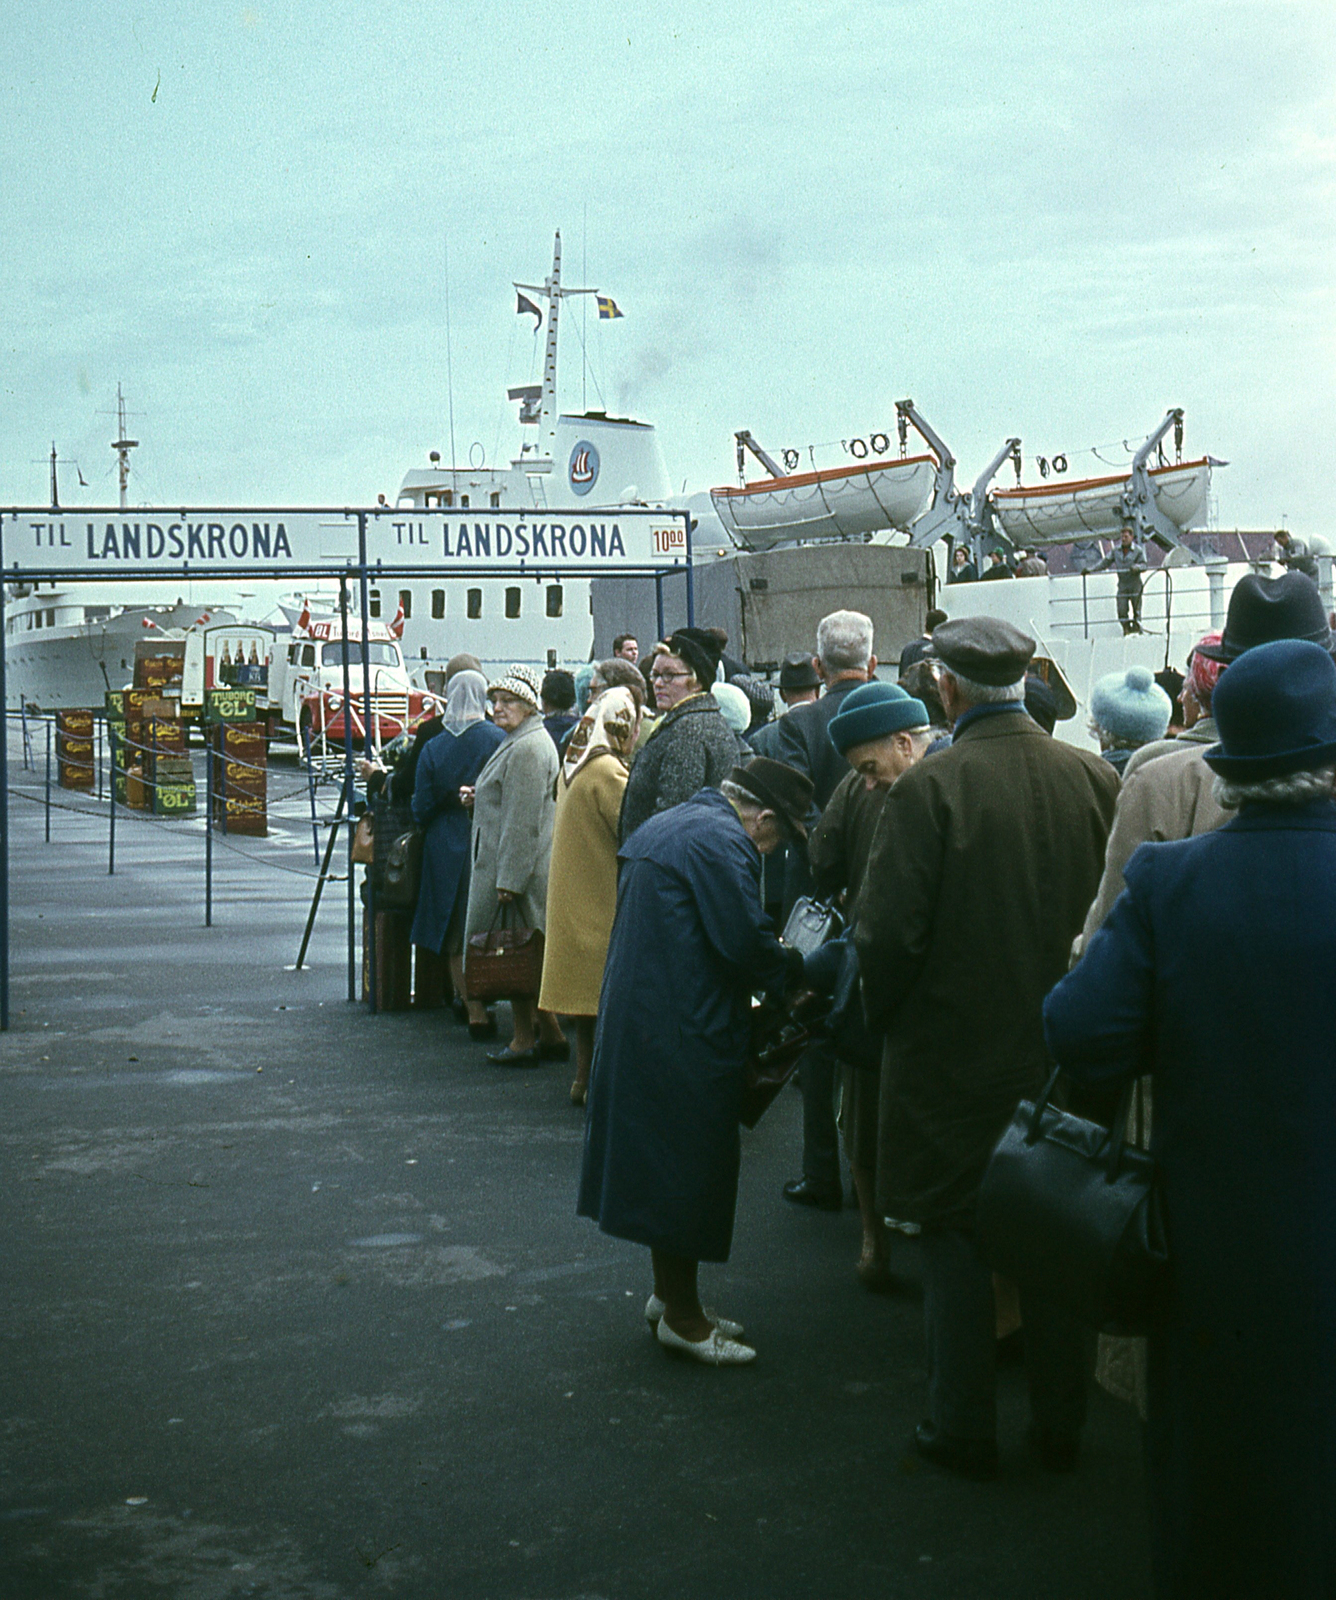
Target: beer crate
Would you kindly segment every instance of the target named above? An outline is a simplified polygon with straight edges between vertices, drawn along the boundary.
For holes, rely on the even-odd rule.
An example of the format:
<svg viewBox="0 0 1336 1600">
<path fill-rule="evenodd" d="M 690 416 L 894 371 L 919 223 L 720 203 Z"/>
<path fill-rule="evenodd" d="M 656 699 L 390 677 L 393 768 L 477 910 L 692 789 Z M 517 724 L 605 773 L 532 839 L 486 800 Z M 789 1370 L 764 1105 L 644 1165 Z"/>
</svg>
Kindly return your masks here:
<svg viewBox="0 0 1336 1600">
<path fill-rule="evenodd" d="M 108 720 L 124 721 L 126 712 L 125 701 L 125 691 L 114 691 L 108 690 L 105 694 L 105 710 Z"/>
<path fill-rule="evenodd" d="M 206 689 L 203 719 L 206 724 L 228 724 L 253 722 L 256 717 L 256 690 L 252 688 L 226 686 Z"/>
<path fill-rule="evenodd" d="M 196 789 L 193 777 L 185 781 L 170 781 L 159 777 L 153 788 L 153 811 L 156 816 L 179 816 L 194 814 L 196 807 Z"/>
<path fill-rule="evenodd" d="M 59 786 L 66 789 L 84 791 L 93 789 L 95 780 L 95 764 L 93 740 L 94 716 L 92 710 L 77 709 L 56 712 L 56 749 Z"/>
</svg>

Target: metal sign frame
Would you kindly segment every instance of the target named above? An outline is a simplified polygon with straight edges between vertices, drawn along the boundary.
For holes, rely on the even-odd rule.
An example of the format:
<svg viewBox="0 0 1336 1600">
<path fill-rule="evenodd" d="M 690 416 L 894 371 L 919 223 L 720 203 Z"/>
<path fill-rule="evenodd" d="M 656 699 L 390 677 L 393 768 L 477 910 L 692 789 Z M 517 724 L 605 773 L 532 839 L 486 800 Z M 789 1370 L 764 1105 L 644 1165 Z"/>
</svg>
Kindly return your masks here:
<svg viewBox="0 0 1336 1600">
<path fill-rule="evenodd" d="M 140 582 L 173 578 L 232 582 L 338 580 L 340 616 L 350 613 L 348 587 L 357 582 L 363 641 L 370 637 L 369 585 L 385 579 L 515 578 L 573 580 L 606 576 L 653 577 L 662 634 L 662 581 L 676 572 L 686 576 L 688 621 L 694 621 L 692 519 L 687 511 L 637 506 L 517 509 L 490 506 L 407 510 L 318 507 L 139 507 L 11 507 L 0 509 L 0 709 L 5 723 L 0 743 L 0 1033 L 10 1027 L 10 921 L 6 584 L 33 582 Z M 282 539 L 293 561 L 275 565 L 278 524 L 281 519 L 303 518 L 297 542 L 304 548 L 311 538 L 310 519 L 329 531 L 331 544 L 355 534 L 355 548 L 312 560 L 296 560 L 291 535 Z M 351 828 L 348 832 L 348 930 L 349 1000 L 355 999 L 355 910 Z M 370 550 L 384 527 L 417 528 L 406 544 L 398 532 L 392 560 Z M 649 547 L 631 560 L 622 526 L 644 534 Z M 345 736 L 344 784 L 348 802 L 353 794 L 352 744 Z M 33 544 L 12 561 L 18 525 L 25 522 Z M 370 653 L 361 647 L 364 705 L 370 706 Z M 349 654 L 360 642 L 345 638 L 345 694 L 350 694 Z M 77 523 L 85 523 L 83 550 L 72 538 Z M 129 542 L 114 530 L 132 525 L 136 531 Z M 95 547 L 97 523 L 103 524 L 101 552 Z M 561 530 L 560 556 L 555 555 L 555 528 Z M 449 525 L 456 524 L 455 548 L 450 548 Z M 574 530 L 581 530 L 581 550 L 575 551 Z M 655 524 L 664 536 L 656 552 Z M 498 529 L 509 535 L 502 553 Z M 474 535 L 475 527 L 488 530 L 485 540 Z M 136 552 L 128 557 L 122 547 L 130 542 Z M 615 560 L 617 541 L 626 560 Z M 591 524 L 603 525 L 597 541 Z"/>
</svg>

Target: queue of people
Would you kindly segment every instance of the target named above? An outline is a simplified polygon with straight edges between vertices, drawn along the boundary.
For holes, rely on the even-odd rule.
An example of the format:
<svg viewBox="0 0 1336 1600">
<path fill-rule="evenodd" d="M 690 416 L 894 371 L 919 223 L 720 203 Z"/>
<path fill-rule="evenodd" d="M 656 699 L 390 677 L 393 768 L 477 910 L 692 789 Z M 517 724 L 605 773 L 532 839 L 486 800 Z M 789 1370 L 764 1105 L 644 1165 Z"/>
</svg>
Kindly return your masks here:
<svg viewBox="0 0 1336 1600">
<path fill-rule="evenodd" d="M 1328 618 L 1313 582 L 1296 570 L 1239 581 L 1222 631 L 1203 636 L 1185 666 L 1180 725 L 1152 675 L 1135 668 L 1097 681 L 1088 706 L 1099 755 L 1054 739 L 1030 637 L 997 618 L 936 618 L 895 684 L 878 678 L 871 619 L 848 610 L 821 619 L 812 656 L 792 651 L 780 671 L 781 716 L 755 727 L 755 683 L 718 693 L 732 661 L 717 629 L 680 628 L 644 656 L 633 639 L 589 675 L 561 748 L 542 718 L 558 704 L 522 666 L 488 684 L 467 667 L 451 679 L 441 727 L 417 756 L 413 808 L 427 836 L 415 938 L 448 954 L 475 1038 L 496 1025 L 467 998 L 458 961 L 467 939 L 512 908 L 547 937 L 540 992 L 513 1001 L 514 1037 L 488 1059 L 521 1067 L 568 1055 L 561 1018 L 575 1031 L 574 1103 L 588 1108 L 577 1208 L 606 1232 L 648 1248 L 646 1321 L 665 1350 L 712 1367 L 750 1365 L 758 1352 L 735 1305 L 724 1316 L 702 1304 L 698 1266 L 729 1258 L 739 1185 L 741 1110 L 757 995 L 779 1009 L 816 988 L 831 997 L 823 1032 L 802 1055 L 803 1169 L 783 1197 L 820 1213 L 842 1207 L 840 1135 L 863 1223 L 857 1278 L 874 1293 L 894 1287 L 916 1234 L 929 1381 L 913 1449 L 947 1473 L 988 1480 L 999 1472 L 995 1379 L 1000 1331 L 1019 1322 L 1030 1400 L 1029 1446 L 1047 1471 L 1075 1471 L 1092 1379 L 1137 1408 L 1145 1422 L 1156 1594 L 1165 1597 L 1335 1593 L 1336 1307 L 1326 1245 L 1336 1193 L 1336 1065 L 1322 983 L 1336 953 L 1336 675 Z M 989 1156 L 1021 1100 L 1034 1097 L 1054 1061 L 1064 1069 L 1072 1108 L 1107 1125 L 1120 1086 L 1135 1083 L 1132 1133 L 1158 1160 L 1173 1271 L 1168 1298 L 1147 1339 L 1095 1338 L 1042 1292 L 1000 1284 L 974 1247 L 974 1209 Z M 776 936 L 776 922 L 805 891 L 839 906 L 844 932 L 806 959 Z"/>
</svg>

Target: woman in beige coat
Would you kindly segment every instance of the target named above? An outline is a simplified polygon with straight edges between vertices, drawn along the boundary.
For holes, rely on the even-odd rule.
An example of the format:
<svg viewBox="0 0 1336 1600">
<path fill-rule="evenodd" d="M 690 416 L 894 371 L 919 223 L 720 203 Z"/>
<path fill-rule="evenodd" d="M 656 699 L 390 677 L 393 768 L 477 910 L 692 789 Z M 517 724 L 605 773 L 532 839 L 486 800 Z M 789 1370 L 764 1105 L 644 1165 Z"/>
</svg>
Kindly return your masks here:
<svg viewBox="0 0 1336 1600">
<path fill-rule="evenodd" d="M 558 763 L 555 748 L 541 720 L 538 677 L 526 666 L 516 665 L 488 688 L 495 724 L 507 734 L 483 768 L 472 791 L 461 790 L 461 800 L 473 810 L 472 861 L 465 941 L 498 925 L 504 908 L 513 908 L 521 923 L 541 931 L 544 927 Z M 515 997 L 512 1001 L 514 1033 L 510 1046 L 490 1053 L 487 1059 L 497 1064 L 528 1066 L 545 1059 L 565 1059 L 570 1051 L 554 1016 L 535 1017 L 534 997 Z"/>
<path fill-rule="evenodd" d="M 593 702 L 571 737 L 560 777 L 547 897 L 547 939 L 540 1007 L 575 1019 L 576 1075 L 570 1092 L 573 1104 L 585 1104 L 601 983 L 616 906 L 618 821 L 639 722 L 640 703 L 633 688 L 621 686 L 606 690 Z"/>
</svg>

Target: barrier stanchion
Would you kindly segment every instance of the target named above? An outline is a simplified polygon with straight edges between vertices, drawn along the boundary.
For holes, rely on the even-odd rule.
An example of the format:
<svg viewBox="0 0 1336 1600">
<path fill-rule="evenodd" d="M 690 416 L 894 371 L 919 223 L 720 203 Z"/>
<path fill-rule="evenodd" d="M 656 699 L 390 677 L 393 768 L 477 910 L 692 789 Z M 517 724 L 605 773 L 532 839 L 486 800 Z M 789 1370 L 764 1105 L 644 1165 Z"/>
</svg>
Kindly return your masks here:
<svg viewBox="0 0 1336 1600">
<path fill-rule="evenodd" d="M 303 969 L 306 954 L 313 931 L 320 902 L 339 834 L 339 830 L 349 793 L 346 784 L 341 788 L 338 804 L 330 829 L 330 834 L 313 897 L 295 968 L 298 972 Z"/>
<path fill-rule="evenodd" d="M 51 769 L 52 747 L 52 724 L 49 719 L 46 724 L 45 785 L 44 810 L 45 842 L 50 844 L 51 836 Z"/>
<path fill-rule="evenodd" d="M 206 745 L 206 796 L 205 819 L 205 927 L 212 927 L 212 881 L 213 851 L 212 838 L 214 822 L 213 790 L 214 774 L 214 760 L 211 739 Z"/>
<path fill-rule="evenodd" d="M 102 749 L 103 729 L 105 718 L 98 720 L 95 716 L 96 746 L 96 796 L 99 800 L 102 796 L 103 778 Z"/>
<path fill-rule="evenodd" d="M 304 755 L 313 834 L 313 844 L 315 864 L 320 867 L 320 853 L 317 799 L 309 725 L 302 723 L 300 727 L 300 734 Z"/>
<path fill-rule="evenodd" d="M 28 726 L 26 697 L 20 696 L 20 716 L 21 738 L 23 754 L 23 771 L 32 770 L 31 734 Z"/>
<path fill-rule="evenodd" d="M 116 782 L 118 761 L 117 738 L 114 729 L 108 728 L 110 777 L 109 790 L 109 875 L 114 875 L 115 867 Z"/>
</svg>

